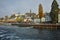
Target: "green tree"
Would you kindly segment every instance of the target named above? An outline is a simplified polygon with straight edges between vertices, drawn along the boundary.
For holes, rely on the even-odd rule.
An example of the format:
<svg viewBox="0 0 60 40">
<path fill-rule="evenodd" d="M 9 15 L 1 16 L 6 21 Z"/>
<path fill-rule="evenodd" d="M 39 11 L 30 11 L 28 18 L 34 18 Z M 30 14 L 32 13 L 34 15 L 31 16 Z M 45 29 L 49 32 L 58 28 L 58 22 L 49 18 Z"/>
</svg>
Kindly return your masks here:
<svg viewBox="0 0 60 40">
<path fill-rule="evenodd" d="M 58 21 L 58 10 L 59 10 L 58 6 L 59 6 L 56 0 L 53 0 L 51 7 L 50 18 L 51 16 L 52 23 L 57 23 Z"/>
</svg>

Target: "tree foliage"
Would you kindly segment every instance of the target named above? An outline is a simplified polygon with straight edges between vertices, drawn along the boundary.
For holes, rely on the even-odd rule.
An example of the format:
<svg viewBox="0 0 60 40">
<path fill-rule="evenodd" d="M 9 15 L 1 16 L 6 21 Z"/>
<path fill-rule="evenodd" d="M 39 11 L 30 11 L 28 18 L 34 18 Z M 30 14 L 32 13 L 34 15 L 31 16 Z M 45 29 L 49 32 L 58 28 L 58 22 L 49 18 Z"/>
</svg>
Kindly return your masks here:
<svg viewBox="0 0 60 40">
<path fill-rule="evenodd" d="M 39 6 L 39 15 L 38 13 L 40 20 L 43 16 L 43 8 L 41 4 Z"/>
<path fill-rule="evenodd" d="M 40 23 L 41 22 L 41 18 L 42 18 L 44 14 L 43 13 L 43 8 L 41 4 L 39 6 L 38 15 L 40 19 Z"/>
<path fill-rule="evenodd" d="M 19 21 L 19 23 L 23 21 L 23 18 L 22 17 L 17 17 L 16 19 L 18 23 Z"/>
<path fill-rule="evenodd" d="M 53 23 L 57 23 L 58 21 L 58 10 L 59 10 L 57 1 L 55 0 L 53 0 L 51 7 L 51 10 L 50 14 L 52 22 Z"/>
</svg>

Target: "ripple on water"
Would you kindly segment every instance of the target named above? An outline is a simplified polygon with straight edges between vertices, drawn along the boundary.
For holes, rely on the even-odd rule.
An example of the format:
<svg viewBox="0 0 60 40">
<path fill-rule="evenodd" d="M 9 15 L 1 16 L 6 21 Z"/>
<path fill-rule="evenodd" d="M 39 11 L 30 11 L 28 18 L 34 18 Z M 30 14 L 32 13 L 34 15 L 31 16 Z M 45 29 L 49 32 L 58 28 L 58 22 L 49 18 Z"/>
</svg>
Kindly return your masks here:
<svg viewBox="0 0 60 40">
<path fill-rule="evenodd" d="M 46 29 L 42 30 L 36 29 L 27 27 L 23 27 L 11 26 L 12 27 L 8 26 L 9 27 L 5 26 L 0 26 L 0 39 L 5 40 L 3 39 L 10 40 L 49 40 L 60 39 L 60 29 L 59 31 L 53 30 L 55 31 L 45 30 Z"/>
</svg>

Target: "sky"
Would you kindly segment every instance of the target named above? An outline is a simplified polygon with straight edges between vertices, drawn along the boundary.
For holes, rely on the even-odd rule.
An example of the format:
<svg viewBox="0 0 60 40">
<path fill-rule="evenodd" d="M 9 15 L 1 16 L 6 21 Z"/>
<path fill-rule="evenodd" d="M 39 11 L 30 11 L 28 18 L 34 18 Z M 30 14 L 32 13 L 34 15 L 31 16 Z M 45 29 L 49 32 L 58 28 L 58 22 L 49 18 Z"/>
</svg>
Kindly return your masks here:
<svg viewBox="0 0 60 40">
<path fill-rule="evenodd" d="M 3 17 L 7 15 L 9 16 L 13 14 L 14 13 L 19 13 L 23 14 L 30 11 L 31 8 L 32 12 L 36 13 L 37 15 L 38 11 L 38 8 L 39 4 L 42 4 L 44 13 L 46 12 L 50 12 L 51 8 L 51 5 L 53 0 L 0 0 L 0 17 Z M 57 0 L 57 1 L 59 5 L 59 9 L 60 7 L 60 0 Z"/>
</svg>

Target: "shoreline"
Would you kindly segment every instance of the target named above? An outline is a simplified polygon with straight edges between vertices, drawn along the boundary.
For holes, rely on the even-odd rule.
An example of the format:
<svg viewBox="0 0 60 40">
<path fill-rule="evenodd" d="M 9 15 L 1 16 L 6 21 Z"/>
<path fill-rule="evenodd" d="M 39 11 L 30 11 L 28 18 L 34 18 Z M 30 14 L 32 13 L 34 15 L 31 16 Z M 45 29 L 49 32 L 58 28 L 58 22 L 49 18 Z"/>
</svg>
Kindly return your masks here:
<svg viewBox="0 0 60 40">
<path fill-rule="evenodd" d="M 31 27 L 32 25 L 33 28 L 40 29 L 58 29 L 59 28 L 60 30 L 60 24 L 47 24 L 41 23 L 43 24 L 39 23 L 41 24 L 35 24 L 31 23 L 33 24 L 29 23 L 0 23 L 0 25 L 10 26 L 14 26 L 23 27 Z"/>
</svg>

